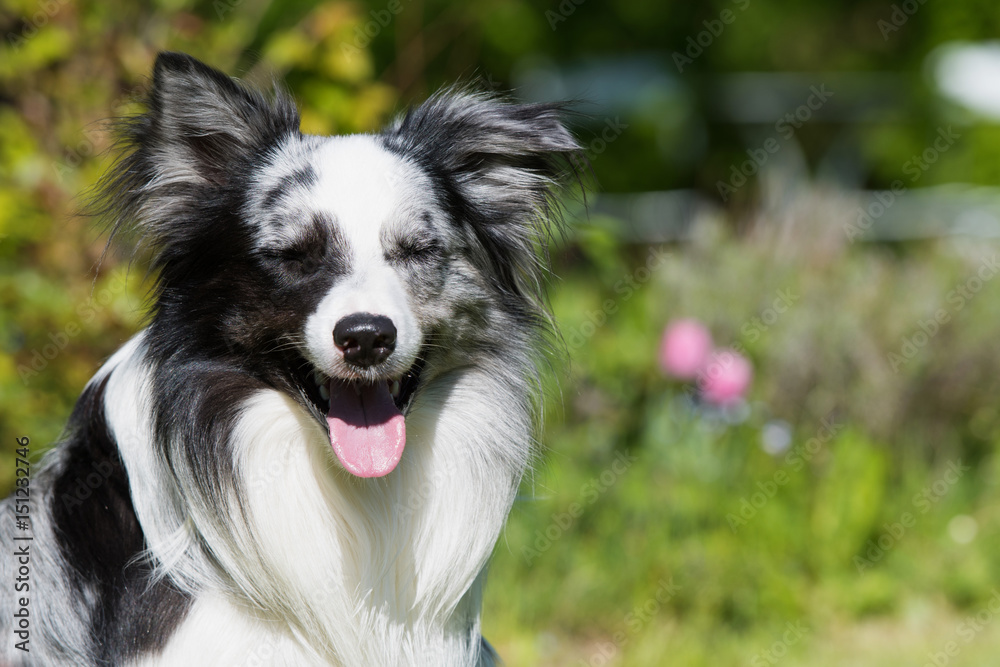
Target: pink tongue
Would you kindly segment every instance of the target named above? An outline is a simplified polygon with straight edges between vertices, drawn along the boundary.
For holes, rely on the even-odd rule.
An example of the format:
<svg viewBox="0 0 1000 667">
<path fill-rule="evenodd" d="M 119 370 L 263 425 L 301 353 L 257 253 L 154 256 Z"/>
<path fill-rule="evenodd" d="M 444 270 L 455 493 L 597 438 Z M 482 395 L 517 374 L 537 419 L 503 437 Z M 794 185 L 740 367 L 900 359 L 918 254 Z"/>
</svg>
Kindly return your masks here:
<svg viewBox="0 0 1000 667">
<path fill-rule="evenodd" d="M 372 384 L 350 383 L 332 380 L 329 387 L 330 407 L 327 417 L 332 447 L 342 465 L 354 475 L 365 478 L 385 476 L 395 468 L 401 459 L 406 439 L 404 418 L 393 402 L 386 382 Z"/>
</svg>

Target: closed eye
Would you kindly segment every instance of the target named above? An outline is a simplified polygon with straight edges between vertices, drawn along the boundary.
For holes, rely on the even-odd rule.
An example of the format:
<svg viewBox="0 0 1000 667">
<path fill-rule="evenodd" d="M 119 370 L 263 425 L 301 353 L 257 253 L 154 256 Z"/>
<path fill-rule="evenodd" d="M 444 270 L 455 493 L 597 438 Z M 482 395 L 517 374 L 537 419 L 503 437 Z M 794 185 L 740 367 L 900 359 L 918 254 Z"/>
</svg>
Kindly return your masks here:
<svg viewBox="0 0 1000 667">
<path fill-rule="evenodd" d="M 436 259 L 444 253 L 444 245 L 436 238 L 411 238 L 401 240 L 392 251 L 386 253 L 386 259 L 391 262 L 422 261 Z"/>
<path fill-rule="evenodd" d="M 439 240 L 433 239 L 418 242 L 409 246 L 405 252 L 412 256 L 422 256 L 439 254 L 443 247 Z"/>
<path fill-rule="evenodd" d="M 288 245 L 269 248 L 262 251 L 262 255 L 270 264 L 278 266 L 285 272 L 292 276 L 305 277 L 311 276 L 325 268 L 333 272 L 342 272 L 346 270 L 347 245 L 335 228 L 331 230 L 330 221 L 320 214 L 315 214 L 311 226 Z"/>
<path fill-rule="evenodd" d="M 287 248 L 278 250 L 265 251 L 261 253 L 267 262 L 279 266 L 283 270 L 293 274 L 304 275 L 310 275 L 318 270 L 323 262 L 323 251 Z"/>
<path fill-rule="evenodd" d="M 317 248 L 303 249 L 294 249 L 284 252 L 280 260 L 287 269 L 298 271 L 301 275 L 310 275 L 318 271 L 323 264 L 325 257 L 322 247 Z"/>
</svg>

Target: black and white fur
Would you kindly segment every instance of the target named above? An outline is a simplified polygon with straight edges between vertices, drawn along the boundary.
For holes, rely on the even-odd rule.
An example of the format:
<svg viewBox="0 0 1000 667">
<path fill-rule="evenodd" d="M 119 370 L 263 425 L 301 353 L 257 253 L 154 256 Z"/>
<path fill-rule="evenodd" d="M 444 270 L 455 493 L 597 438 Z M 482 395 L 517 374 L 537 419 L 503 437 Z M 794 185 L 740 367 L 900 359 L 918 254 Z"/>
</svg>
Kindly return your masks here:
<svg viewBox="0 0 1000 667">
<path fill-rule="evenodd" d="M 150 323 L 107 362 L 84 389 L 60 444 L 48 454 L 32 485 L 31 653 L 15 651 L 9 612 L 0 620 L 0 665 L 262 665 L 427 666 L 492 665 L 498 658 L 479 633 L 485 569 L 531 455 L 537 350 L 546 326 L 540 302 L 538 247 L 553 216 L 550 195 L 578 146 L 559 120 L 558 106 L 513 104 L 454 90 L 435 96 L 378 134 L 326 137 L 302 135 L 294 104 L 283 94 L 264 95 L 185 55 L 164 52 L 157 58 L 146 112 L 124 123 L 125 156 L 103 182 L 101 203 L 117 234 L 136 231 L 140 247 L 152 252 L 158 283 Z M 359 382 L 398 382 L 392 395 L 405 414 L 407 441 L 399 466 L 385 477 L 362 479 L 348 473 L 333 454 L 324 416 L 324 384 L 330 377 Z M 330 338 L 337 321 L 358 311 L 390 317 L 399 333 L 395 349 L 386 360 L 368 368 L 351 367 Z M 13 557 L 0 558 L 2 609 L 13 610 Z M 4 545 L 13 545 L 13 504 L 4 500 Z M 86 499 L 76 489 L 97 471 L 104 480 Z"/>
</svg>

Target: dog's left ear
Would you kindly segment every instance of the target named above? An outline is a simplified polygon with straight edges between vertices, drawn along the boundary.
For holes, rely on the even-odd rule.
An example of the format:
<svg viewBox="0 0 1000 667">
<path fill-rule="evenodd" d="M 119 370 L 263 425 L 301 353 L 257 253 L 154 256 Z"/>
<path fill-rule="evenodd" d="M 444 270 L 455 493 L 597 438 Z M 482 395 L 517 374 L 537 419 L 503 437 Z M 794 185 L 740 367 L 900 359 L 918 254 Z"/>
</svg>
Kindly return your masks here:
<svg viewBox="0 0 1000 667">
<path fill-rule="evenodd" d="M 563 106 L 556 104 L 512 104 L 479 94 L 459 93 L 445 90 L 403 116 L 384 135 L 387 148 L 414 160 L 447 192 L 447 205 L 472 228 L 494 262 L 494 267 L 505 288 L 521 292 L 525 286 L 523 273 L 533 267 L 536 242 L 552 220 L 551 198 L 555 187 L 574 170 L 580 147 L 562 123 Z"/>
<path fill-rule="evenodd" d="M 273 100 L 186 54 L 163 52 L 156 59 L 147 113 L 138 129 L 143 130 L 132 138 L 148 155 L 148 165 L 155 176 L 199 184 L 225 184 L 236 163 L 247 159 L 287 135 L 298 131 L 298 115 L 293 103 L 278 92 Z"/>
</svg>

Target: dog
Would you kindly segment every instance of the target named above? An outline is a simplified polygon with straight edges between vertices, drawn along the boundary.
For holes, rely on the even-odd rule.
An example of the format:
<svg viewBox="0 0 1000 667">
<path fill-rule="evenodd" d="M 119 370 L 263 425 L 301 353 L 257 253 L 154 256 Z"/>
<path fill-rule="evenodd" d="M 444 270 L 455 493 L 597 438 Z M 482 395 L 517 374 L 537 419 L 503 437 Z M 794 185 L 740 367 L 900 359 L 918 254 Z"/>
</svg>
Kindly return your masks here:
<svg viewBox="0 0 1000 667">
<path fill-rule="evenodd" d="M 461 88 L 449 88 L 406 112 L 380 133 L 325 137 L 301 134 L 297 109 L 285 92 L 254 89 L 182 53 L 158 54 L 144 111 L 120 122 L 122 156 L 98 185 L 93 210 L 109 219 L 111 239 L 131 239 L 157 278 L 147 325 L 112 356 L 84 388 L 60 443 L 46 455 L 32 481 L 27 509 L 6 498 L 5 517 L 28 509 L 31 523 L 30 572 L 25 593 L 1 587 L 5 611 L 28 596 L 30 641 L 15 649 L 16 619 L 4 612 L 0 663 L 19 665 L 242 665 L 443 666 L 494 665 L 500 659 L 481 634 L 481 602 L 489 558 L 533 455 L 540 372 L 552 328 L 540 287 L 547 270 L 542 245 L 561 223 L 556 193 L 574 173 L 579 147 L 564 123 L 561 104 L 519 104 Z M 16 558 L 0 558 L 0 577 L 11 583 L 19 572 Z M 8 548 L 26 534 L 5 521 Z"/>
</svg>

